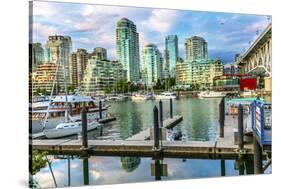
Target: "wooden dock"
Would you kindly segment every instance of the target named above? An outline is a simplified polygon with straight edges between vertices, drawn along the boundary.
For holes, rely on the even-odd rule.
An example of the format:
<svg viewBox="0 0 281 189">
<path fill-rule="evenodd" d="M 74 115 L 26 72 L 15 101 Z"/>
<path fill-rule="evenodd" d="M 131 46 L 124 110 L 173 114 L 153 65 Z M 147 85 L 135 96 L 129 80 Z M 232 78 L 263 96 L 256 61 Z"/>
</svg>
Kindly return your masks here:
<svg viewBox="0 0 281 189">
<path fill-rule="evenodd" d="M 149 140 L 151 139 L 150 135 L 151 137 L 151 129 L 153 127 L 151 127 L 149 128 L 148 128 L 134 135 L 127 139 L 125 140 Z M 172 128 L 177 124 L 183 120 L 183 117 L 178 115 L 176 116 L 172 117 L 174 118 L 169 118 L 163 121 L 163 128 L 167 129 L 171 129 Z"/>
<path fill-rule="evenodd" d="M 233 145 L 228 146 L 224 145 L 219 142 L 210 142 L 190 141 L 186 142 L 180 141 L 175 141 L 171 142 L 167 141 L 163 141 L 163 145 L 161 150 L 155 150 L 153 147 L 153 141 L 141 141 L 119 140 L 88 140 L 88 147 L 86 150 L 82 148 L 82 141 L 73 139 L 65 139 L 63 140 L 33 140 L 31 146 L 32 144 L 32 149 L 47 151 L 51 154 L 67 154 L 80 155 L 86 152 L 90 155 L 101 156 L 133 156 L 152 157 L 156 156 L 172 158 L 176 158 L 211 159 L 217 159 L 221 158 L 226 159 L 235 159 L 241 155 L 239 151 L 237 151 L 237 146 Z M 253 156 L 253 149 L 249 146 L 245 148 L 245 153 L 242 155 L 249 156 Z"/>
<path fill-rule="evenodd" d="M 126 140 L 88 140 L 88 149 L 82 149 L 82 140 L 71 139 L 51 140 L 31 140 L 32 149 L 47 151 L 51 154 L 71 154 L 80 155 L 86 153 L 90 155 L 103 156 L 131 156 L 154 157 L 156 156 L 172 158 L 181 158 L 208 159 L 235 159 L 241 156 L 253 158 L 253 144 L 245 144 L 243 150 L 239 150 L 237 145 L 234 144 L 234 136 L 233 131 L 237 122 L 235 117 L 230 116 L 226 116 L 225 129 L 225 136 L 222 138 L 218 137 L 215 141 L 163 141 L 163 144 L 160 150 L 155 150 L 153 140 L 145 140 L 149 135 L 149 128 L 143 131 Z M 166 120 L 164 126 L 165 128 L 169 127 L 177 121 L 183 118 L 179 116 L 174 116 L 174 118 Z"/>
</svg>

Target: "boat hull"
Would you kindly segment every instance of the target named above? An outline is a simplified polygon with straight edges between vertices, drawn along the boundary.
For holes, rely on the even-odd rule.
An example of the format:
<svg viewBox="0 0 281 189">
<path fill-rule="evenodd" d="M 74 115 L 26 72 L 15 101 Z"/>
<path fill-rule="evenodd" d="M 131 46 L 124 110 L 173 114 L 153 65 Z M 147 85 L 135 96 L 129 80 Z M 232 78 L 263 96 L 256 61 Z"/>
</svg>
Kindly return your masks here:
<svg viewBox="0 0 281 189">
<path fill-rule="evenodd" d="M 31 133 L 34 134 L 43 131 L 44 119 L 39 119 L 41 120 L 32 120 L 30 125 L 29 125 Z M 45 129 L 51 129 L 55 128 L 58 124 L 63 123 L 65 118 L 62 116 L 60 117 L 56 117 L 48 118 L 45 127 Z M 99 112 L 94 112 L 96 113 L 89 113 L 88 112 L 87 117 L 91 119 L 95 119 L 99 118 Z M 77 116 L 72 116 L 74 120 L 75 119 L 81 119 L 81 116 L 79 115 L 75 115 Z M 103 111 L 102 115 L 104 119 L 106 116 L 106 112 Z"/>
<path fill-rule="evenodd" d="M 80 127 L 64 129 L 51 129 L 43 131 L 43 132 L 47 138 L 51 139 L 55 138 L 59 138 L 69 136 L 71 136 L 82 132 L 82 128 L 80 125 Z M 88 125 L 87 127 L 87 131 L 90 131 L 95 129 L 100 125 L 96 122 L 93 123 Z"/>
</svg>

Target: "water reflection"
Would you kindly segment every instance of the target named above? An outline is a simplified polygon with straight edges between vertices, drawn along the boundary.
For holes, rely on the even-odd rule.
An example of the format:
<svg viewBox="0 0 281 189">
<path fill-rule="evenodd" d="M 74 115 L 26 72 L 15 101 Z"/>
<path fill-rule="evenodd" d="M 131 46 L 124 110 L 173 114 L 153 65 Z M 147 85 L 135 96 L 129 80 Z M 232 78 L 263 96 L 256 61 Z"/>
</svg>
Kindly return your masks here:
<svg viewBox="0 0 281 189">
<path fill-rule="evenodd" d="M 122 167 L 125 171 L 130 172 L 131 172 L 136 169 L 139 165 L 141 161 L 140 157 L 121 157 L 120 159 Z"/>
<path fill-rule="evenodd" d="M 192 159 L 187 159 L 184 162 L 182 159 L 170 158 L 165 158 L 161 160 L 142 157 L 99 157 L 93 156 L 86 158 L 73 158 L 57 159 L 53 156 L 48 156 L 49 160 L 50 160 L 54 176 L 58 187 L 68 186 L 93 185 L 127 183 L 151 181 L 156 180 L 172 180 L 181 179 L 196 178 L 238 175 L 242 174 L 250 174 L 248 165 L 252 166 L 252 161 L 245 161 L 238 167 L 234 160 L 214 160 Z M 46 166 L 34 175 L 34 179 L 39 183 L 42 188 L 55 186 L 49 166 Z M 247 171 L 242 171 L 243 169 Z"/>
</svg>

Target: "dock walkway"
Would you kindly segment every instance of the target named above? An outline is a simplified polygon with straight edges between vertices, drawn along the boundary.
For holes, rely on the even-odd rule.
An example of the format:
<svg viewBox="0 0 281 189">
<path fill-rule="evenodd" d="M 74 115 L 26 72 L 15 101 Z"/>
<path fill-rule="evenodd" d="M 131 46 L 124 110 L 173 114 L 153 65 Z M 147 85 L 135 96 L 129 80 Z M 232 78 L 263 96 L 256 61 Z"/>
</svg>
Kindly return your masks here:
<svg viewBox="0 0 281 189">
<path fill-rule="evenodd" d="M 238 149 L 238 145 L 234 145 L 234 136 L 233 131 L 237 126 L 234 124 L 237 123 L 236 119 L 231 116 L 226 116 L 225 127 L 225 135 L 223 139 L 219 137 L 214 141 L 164 141 L 161 150 L 155 150 L 153 140 L 144 140 L 145 136 L 149 136 L 149 130 L 146 130 L 138 134 L 133 136 L 134 140 L 130 139 L 126 140 L 88 140 L 88 149 L 82 149 L 82 140 L 72 139 L 50 140 L 31 140 L 32 149 L 48 151 L 52 154 L 82 154 L 86 152 L 91 155 L 102 156 L 104 155 L 109 156 L 133 156 L 154 157 L 156 153 L 161 154 L 161 157 L 180 158 L 178 157 L 199 159 L 200 158 L 205 159 L 235 159 L 241 155 L 241 153 Z M 253 144 L 244 144 L 243 156 L 253 156 Z M 170 123 L 174 123 L 174 121 L 182 119 L 182 117 L 177 117 L 175 116 L 173 121 L 166 120 L 164 127 L 169 127 Z"/>
<path fill-rule="evenodd" d="M 151 131 L 150 133 L 150 131 L 152 127 L 151 127 L 149 128 L 148 128 L 126 139 L 127 140 L 150 140 Z M 170 129 L 180 122 L 181 121 L 183 120 L 183 117 L 178 115 L 176 116 L 172 117 L 174 118 L 169 118 L 163 121 L 163 128 Z"/>
</svg>

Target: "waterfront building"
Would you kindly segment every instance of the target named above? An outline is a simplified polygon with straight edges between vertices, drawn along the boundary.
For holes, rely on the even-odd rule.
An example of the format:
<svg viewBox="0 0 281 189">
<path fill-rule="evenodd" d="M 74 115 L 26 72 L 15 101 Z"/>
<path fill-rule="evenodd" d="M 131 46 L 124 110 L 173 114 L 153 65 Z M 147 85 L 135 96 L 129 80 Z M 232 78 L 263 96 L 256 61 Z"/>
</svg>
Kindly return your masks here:
<svg viewBox="0 0 281 189">
<path fill-rule="evenodd" d="M 186 55 L 186 59 L 191 60 L 203 59 L 207 59 L 208 57 L 208 47 L 207 43 L 204 38 L 196 36 L 192 36 L 191 38 L 187 38 L 185 41 L 185 47 Z"/>
<path fill-rule="evenodd" d="M 165 58 L 164 65 L 163 69 L 165 70 L 164 78 L 174 77 L 174 74 L 175 66 L 178 60 L 178 40 L 177 35 L 168 35 L 165 39 L 165 47 L 164 56 Z"/>
<path fill-rule="evenodd" d="M 69 61 L 70 79 L 70 81 L 71 85 L 75 88 L 79 88 L 83 79 L 84 75 L 84 71 L 85 71 L 88 60 L 88 57 L 89 55 L 85 49 L 77 49 L 77 52 L 74 52 L 70 54 Z"/>
<path fill-rule="evenodd" d="M 81 90 L 84 94 L 89 95 L 103 95 L 106 93 L 108 93 L 116 91 L 117 83 L 117 82 L 121 80 L 125 80 L 126 82 L 126 71 L 120 63 L 116 61 L 102 60 L 98 60 L 93 58 L 89 58 L 91 59 L 88 59 L 88 64 L 85 71 L 84 77 L 82 83 Z"/>
<path fill-rule="evenodd" d="M 69 77 L 69 57 L 72 50 L 72 44 L 71 37 L 69 36 L 55 35 L 51 35 L 53 36 L 49 36 L 45 46 L 45 53 L 44 51 L 45 58 L 45 62 L 59 64 L 65 67 L 65 71 L 67 80 L 66 82 L 68 83 L 70 78 Z"/>
<path fill-rule="evenodd" d="M 99 60 L 107 60 L 107 50 L 104 48 L 100 47 L 96 47 L 90 55 L 91 58 Z"/>
<path fill-rule="evenodd" d="M 31 86 L 32 94 L 39 91 L 43 91 L 48 94 L 50 94 L 52 90 L 53 84 L 54 86 L 54 94 L 64 93 L 65 90 L 64 85 L 64 80 L 63 69 L 61 65 L 53 63 L 46 63 L 42 64 L 38 64 L 36 71 L 31 74 Z"/>
<path fill-rule="evenodd" d="M 176 85 L 183 86 L 189 85 L 190 86 L 194 88 L 209 88 L 213 86 L 213 80 L 214 78 L 223 74 L 223 65 L 221 61 L 220 60 L 206 59 L 199 59 L 195 60 L 185 60 L 184 62 L 180 63 L 180 62 L 176 64 Z"/>
<path fill-rule="evenodd" d="M 162 76 L 163 68 L 162 63 L 163 59 L 161 54 L 156 45 L 152 44 L 147 44 L 142 51 L 142 72 L 141 70 L 142 75 L 142 79 L 147 85 L 147 86 L 151 87 L 155 85 L 158 79 L 161 81 L 162 80 Z"/>
<path fill-rule="evenodd" d="M 42 47 L 41 43 L 32 43 L 31 45 L 30 43 L 31 62 L 31 72 L 35 71 L 37 66 L 44 63 L 44 49 Z"/>
<path fill-rule="evenodd" d="M 140 77 L 140 67 L 139 62 L 140 58 L 139 55 L 139 35 L 137 31 L 136 25 L 130 20 L 126 18 L 123 18 L 117 22 L 116 29 L 116 43 L 117 57 L 117 61 L 120 62 L 127 71 L 127 80 L 135 83 L 139 81 Z"/>
<path fill-rule="evenodd" d="M 224 67 L 224 74 L 230 74 L 235 75 L 233 74 L 238 74 L 238 66 L 234 64 L 225 64 Z"/>
</svg>

